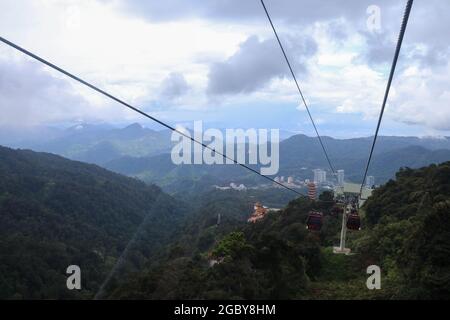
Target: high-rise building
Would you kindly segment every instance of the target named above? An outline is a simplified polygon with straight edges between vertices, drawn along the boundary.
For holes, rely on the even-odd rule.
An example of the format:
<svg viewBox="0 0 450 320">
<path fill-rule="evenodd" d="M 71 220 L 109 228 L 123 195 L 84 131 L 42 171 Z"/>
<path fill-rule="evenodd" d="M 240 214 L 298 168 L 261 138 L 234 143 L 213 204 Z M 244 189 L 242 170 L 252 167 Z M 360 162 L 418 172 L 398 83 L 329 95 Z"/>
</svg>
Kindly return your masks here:
<svg viewBox="0 0 450 320">
<path fill-rule="evenodd" d="M 319 183 L 320 175 L 320 171 L 322 170 L 318 169 L 314 169 L 313 171 L 314 175 L 313 181 L 315 182 L 313 183 L 317 183 L 315 184 Z"/>
<path fill-rule="evenodd" d="M 314 182 L 315 184 L 319 184 L 325 182 L 326 182 L 326 171 L 325 171 L 321 169 L 315 169 L 313 170 L 314 174 Z"/>
<path fill-rule="evenodd" d="M 289 176 L 287 180 L 288 185 L 289 184 L 293 184 L 294 182 L 294 181 L 293 177 Z"/>
<path fill-rule="evenodd" d="M 337 170 L 337 181 L 339 186 L 343 186 L 344 184 L 344 170 L 340 169 L 342 170 Z"/>
</svg>

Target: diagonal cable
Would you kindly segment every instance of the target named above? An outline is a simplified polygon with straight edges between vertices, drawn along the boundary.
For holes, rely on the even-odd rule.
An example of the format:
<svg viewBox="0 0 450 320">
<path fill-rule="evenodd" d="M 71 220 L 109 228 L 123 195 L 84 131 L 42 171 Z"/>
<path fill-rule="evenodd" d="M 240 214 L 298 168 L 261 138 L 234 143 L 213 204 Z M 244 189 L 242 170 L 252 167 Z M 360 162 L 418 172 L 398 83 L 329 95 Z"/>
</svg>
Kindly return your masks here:
<svg viewBox="0 0 450 320">
<path fill-rule="evenodd" d="M 385 92 L 380 114 L 379 117 L 374 137 L 364 174 L 360 189 L 360 197 L 361 197 L 364 184 L 366 180 L 373 153 L 381 123 L 383 116 L 389 93 L 395 71 L 401 48 L 401 47 L 409 18 L 413 2 L 413 0 L 408 0 L 406 6 L 401 26 L 396 48 L 392 64 L 388 81 Z"/>
<path fill-rule="evenodd" d="M 292 68 L 284 48 L 272 21 L 268 11 L 265 5 L 263 0 L 260 0 L 270 24 L 275 35 L 284 57 L 299 93 L 302 101 L 306 109 L 311 122 L 313 126 L 321 146 L 332 173 L 335 174 L 335 170 L 331 163 L 330 159 L 327 152 L 321 137 L 319 133 L 310 111 L 303 94 L 301 90 L 294 72 Z"/>
<path fill-rule="evenodd" d="M 128 108 L 175 132 L 189 139 L 193 142 L 199 144 L 205 148 L 242 167 L 278 185 L 299 195 L 307 197 L 306 195 L 275 180 L 242 163 L 241 163 L 210 147 L 202 142 L 198 141 L 189 135 L 158 119 L 131 105 L 92 84 L 69 72 L 46 60 L 36 55 L 12 42 L 0 36 L 0 41 L 15 49 L 36 60 L 65 75 L 90 88 Z"/>
</svg>

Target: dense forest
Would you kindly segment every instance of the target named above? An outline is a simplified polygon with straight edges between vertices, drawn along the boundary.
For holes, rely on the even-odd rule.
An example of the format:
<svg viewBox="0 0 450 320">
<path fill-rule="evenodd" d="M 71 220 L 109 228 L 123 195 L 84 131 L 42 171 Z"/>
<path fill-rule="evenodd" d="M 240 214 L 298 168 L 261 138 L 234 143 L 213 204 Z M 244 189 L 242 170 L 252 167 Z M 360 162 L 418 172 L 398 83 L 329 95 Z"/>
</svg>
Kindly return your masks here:
<svg viewBox="0 0 450 320">
<path fill-rule="evenodd" d="M 115 276 L 127 271 L 140 269 L 150 257 L 155 256 L 163 245 L 170 241 L 170 236 L 187 212 L 187 208 L 154 186 L 149 186 L 135 179 L 125 177 L 95 166 L 68 160 L 54 155 L 21 150 L 15 150 L 0 147 L 0 298 L 29 299 L 52 298 L 92 298 L 113 269 L 117 273 L 110 278 L 114 284 Z M 66 268 L 72 264 L 80 266 L 83 278 L 83 291 L 69 291 L 66 287 Z M 119 264 L 118 259 L 128 244 L 127 257 Z"/>
<path fill-rule="evenodd" d="M 255 199 L 264 198 L 274 205 L 285 203 L 293 196 L 285 192 L 271 194 L 266 191 L 251 191 L 245 192 L 212 190 L 193 197 L 181 194 L 175 198 L 164 193 L 158 187 L 108 171 L 97 166 L 69 160 L 51 154 L 0 147 L 0 299 L 66 299 L 77 298 L 90 299 L 100 292 L 100 298 L 121 283 L 129 272 L 139 272 L 146 266 L 157 263 L 163 256 L 180 254 L 178 243 L 190 244 L 194 247 L 207 248 L 212 244 L 211 232 L 220 216 L 222 233 L 226 234 L 246 221 Z M 68 290 L 66 286 L 66 268 L 71 264 L 79 265 L 82 272 L 82 290 Z M 102 284 L 106 284 L 101 291 Z"/>
<path fill-rule="evenodd" d="M 348 234 L 348 244 L 354 254 L 349 256 L 333 254 L 331 247 L 339 242 L 340 217 L 332 214 L 332 202 L 312 201 L 303 197 L 291 200 L 291 194 L 266 190 L 210 190 L 193 196 L 168 196 L 157 187 L 90 165 L 49 154 L 0 147 L 0 299 L 78 298 L 149 299 L 437 299 L 450 298 L 450 162 L 417 169 L 401 168 L 395 179 L 376 189 L 361 209 L 362 230 Z M 253 210 L 253 204 L 261 199 L 270 207 L 278 207 L 290 200 L 289 204 L 280 211 L 271 211 L 260 222 L 248 223 L 247 219 Z M 66 268 L 74 263 L 82 269 L 82 290 L 67 290 L 66 285 Z M 382 290 L 368 290 L 366 286 L 366 267 L 373 264 L 380 266 L 382 271 Z M 321 232 L 311 232 L 304 227 L 309 210 L 317 210 L 325 213 L 324 224 Z M 334 194 L 324 191 L 319 200 L 332 200 Z"/>
<path fill-rule="evenodd" d="M 368 200 L 365 207 L 367 230 L 359 238 L 355 239 L 355 245 L 360 253 L 360 259 L 378 261 L 385 271 L 388 288 L 386 293 L 389 297 L 396 298 L 433 299 L 450 298 L 450 161 L 439 165 L 433 165 L 418 170 L 404 169 L 397 173 L 396 180 L 388 183 L 375 191 L 374 195 Z"/>
<path fill-rule="evenodd" d="M 194 237 L 197 241 L 180 241 L 164 259 L 144 272 L 134 274 L 123 284 L 112 292 L 111 298 L 184 299 L 358 299 L 449 299 L 450 294 L 450 162 L 414 170 L 406 168 L 397 173 L 396 178 L 378 189 L 362 208 L 363 230 L 349 234 L 349 245 L 355 254 L 348 256 L 332 254 L 331 245 L 337 244 L 340 224 L 340 218 L 331 214 L 329 205 L 302 198 L 291 201 L 283 211 L 270 213 L 260 222 L 253 224 L 241 223 L 228 233 L 224 233 L 220 226 L 198 224 L 196 228 L 186 229 L 187 237 Z M 324 228 L 318 233 L 312 233 L 305 229 L 305 220 L 310 209 L 321 210 L 325 215 Z M 382 290 L 368 290 L 366 286 L 366 267 L 373 264 L 380 266 L 382 271 Z M 323 193 L 320 198 L 329 199 L 333 196 L 329 193 Z"/>
</svg>

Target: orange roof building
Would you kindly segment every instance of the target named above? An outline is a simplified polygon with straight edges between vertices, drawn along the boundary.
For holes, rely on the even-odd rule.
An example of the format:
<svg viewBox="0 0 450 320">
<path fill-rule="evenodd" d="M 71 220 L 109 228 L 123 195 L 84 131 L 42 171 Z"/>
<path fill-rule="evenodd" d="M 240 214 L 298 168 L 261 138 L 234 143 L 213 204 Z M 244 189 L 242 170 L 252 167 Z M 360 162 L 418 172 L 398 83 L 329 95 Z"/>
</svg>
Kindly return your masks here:
<svg viewBox="0 0 450 320">
<path fill-rule="evenodd" d="M 315 183 L 312 182 L 308 184 L 308 196 L 311 200 L 315 200 L 316 199 L 317 191 Z"/>
<path fill-rule="evenodd" d="M 254 206 L 254 212 L 248 220 L 248 222 L 254 223 L 263 218 L 264 218 L 267 213 L 267 208 L 265 208 L 260 202 L 256 202 Z"/>
</svg>

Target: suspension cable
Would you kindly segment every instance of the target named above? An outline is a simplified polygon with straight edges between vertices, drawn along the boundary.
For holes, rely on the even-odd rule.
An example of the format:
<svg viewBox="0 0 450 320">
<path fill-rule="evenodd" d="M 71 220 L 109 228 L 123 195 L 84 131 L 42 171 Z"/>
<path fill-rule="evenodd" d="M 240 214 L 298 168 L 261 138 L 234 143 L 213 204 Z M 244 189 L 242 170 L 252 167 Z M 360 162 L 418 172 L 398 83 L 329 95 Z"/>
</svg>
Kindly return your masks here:
<svg viewBox="0 0 450 320">
<path fill-rule="evenodd" d="M 284 48 L 272 21 L 268 11 L 265 5 L 263 0 L 261 0 L 261 3 L 271 26 L 284 57 L 289 69 L 298 91 L 300 95 L 302 101 L 306 109 L 311 122 L 313 126 L 321 146 L 329 166 L 333 174 L 335 175 L 335 170 L 331 163 L 330 159 L 327 152 L 323 142 L 308 106 L 301 90 L 294 72 L 292 68 Z"/>
<path fill-rule="evenodd" d="M 198 141 L 189 135 L 158 119 L 131 105 L 92 84 L 44 59 L 36 55 L 12 42 L 0 36 L 0 41 L 15 49 L 36 60 L 65 75 L 90 88 L 128 108 L 175 132 L 189 139 L 193 142 L 199 144 L 205 148 L 240 166 L 278 185 L 299 195 L 307 197 L 308 196 L 275 180 L 240 162 L 210 147 L 202 142 Z"/>
<path fill-rule="evenodd" d="M 373 153 L 384 112 L 388 97 L 394 74 L 401 48 L 408 21 L 410 14 L 413 2 L 413 0 L 408 0 L 406 6 L 401 26 L 396 48 L 392 64 L 388 81 L 385 92 L 380 114 L 379 117 L 374 137 L 364 174 L 360 189 L 360 198 L 362 195 L 363 187 L 366 180 Z"/>
</svg>

